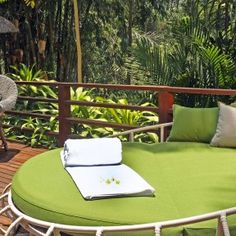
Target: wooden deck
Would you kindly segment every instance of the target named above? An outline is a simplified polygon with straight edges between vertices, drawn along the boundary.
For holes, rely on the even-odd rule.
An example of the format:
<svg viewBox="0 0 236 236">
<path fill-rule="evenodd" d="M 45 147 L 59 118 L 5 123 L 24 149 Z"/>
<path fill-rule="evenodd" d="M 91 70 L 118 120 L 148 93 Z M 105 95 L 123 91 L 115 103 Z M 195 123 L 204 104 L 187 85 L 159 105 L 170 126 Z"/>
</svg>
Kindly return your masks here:
<svg viewBox="0 0 236 236">
<path fill-rule="evenodd" d="M 2 192 L 6 186 L 10 183 L 14 174 L 19 167 L 26 161 L 30 158 L 34 157 L 36 155 L 46 151 L 46 149 L 33 148 L 23 145 L 24 144 L 14 143 L 8 142 L 9 148 L 9 149 L 6 153 L 4 150 L 0 149 L 0 193 L 3 193 Z M 4 217 L 0 217 L 0 224 L 3 225 L 8 226 L 10 222 L 8 218 Z M 0 236 L 2 235 L 1 233 Z"/>
</svg>

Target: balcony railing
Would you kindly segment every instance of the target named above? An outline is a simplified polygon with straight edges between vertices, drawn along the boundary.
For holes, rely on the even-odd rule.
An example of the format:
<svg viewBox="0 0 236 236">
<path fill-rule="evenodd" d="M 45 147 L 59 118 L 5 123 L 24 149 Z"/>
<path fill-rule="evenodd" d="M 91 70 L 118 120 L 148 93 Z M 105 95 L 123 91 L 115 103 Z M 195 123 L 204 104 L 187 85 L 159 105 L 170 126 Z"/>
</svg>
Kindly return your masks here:
<svg viewBox="0 0 236 236">
<path fill-rule="evenodd" d="M 131 129 L 136 127 L 125 124 L 119 124 L 111 122 L 100 121 L 96 120 L 72 117 L 71 112 L 71 105 L 111 108 L 118 109 L 124 109 L 156 112 L 159 117 L 159 123 L 163 123 L 172 121 L 172 106 L 174 102 L 174 98 L 176 94 L 193 94 L 210 95 L 229 96 L 236 97 L 236 89 L 207 89 L 197 88 L 175 87 L 164 86 L 132 85 L 95 84 L 84 84 L 70 83 L 48 82 L 24 82 L 20 81 L 15 83 L 19 86 L 28 85 L 41 86 L 46 85 L 52 87 L 57 87 L 58 95 L 58 99 L 24 96 L 18 96 L 18 100 L 24 100 L 34 102 L 54 103 L 58 104 L 58 110 L 59 132 L 48 131 L 47 134 L 58 138 L 58 145 L 63 145 L 64 141 L 70 136 L 72 124 L 86 124 L 101 127 L 110 127 L 125 130 Z M 70 88 L 76 88 L 80 87 L 87 88 L 128 91 L 146 91 L 156 93 L 157 95 L 156 107 L 150 106 L 127 105 L 81 101 L 77 101 L 71 100 Z M 16 115 L 20 117 L 33 117 L 46 120 L 50 120 L 51 115 L 32 112 L 24 111 L 8 111 L 7 113 L 11 115 Z M 24 128 L 23 131 L 33 131 L 29 128 Z M 12 128 L 22 130 L 21 127 L 15 126 Z M 5 127 L 10 127 L 9 125 L 5 125 Z"/>
</svg>

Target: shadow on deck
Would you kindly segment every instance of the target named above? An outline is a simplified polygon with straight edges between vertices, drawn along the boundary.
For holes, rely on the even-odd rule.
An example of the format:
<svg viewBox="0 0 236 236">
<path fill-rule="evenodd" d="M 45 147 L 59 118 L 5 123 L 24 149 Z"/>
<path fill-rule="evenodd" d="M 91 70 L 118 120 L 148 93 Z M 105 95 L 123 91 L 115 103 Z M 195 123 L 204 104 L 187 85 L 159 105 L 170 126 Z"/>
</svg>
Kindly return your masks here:
<svg viewBox="0 0 236 236">
<path fill-rule="evenodd" d="M 26 161 L 31 158 L 41 153 L 46 151 L 46 149 L 34 148 L 29 147 L 25 145 L 17 143 L 8 142 L 9 149 L 6 153 L 3 149 L 0 149 L 0 194 L 8 184 L 11 183 L 13 177 L 18 168 Z M 9 225 L 9 219 L 5 217 L 0 217 L 0 224 L 3 225 Z M 0 235 L 2 235 L 1 232 Z"/>
</svg>

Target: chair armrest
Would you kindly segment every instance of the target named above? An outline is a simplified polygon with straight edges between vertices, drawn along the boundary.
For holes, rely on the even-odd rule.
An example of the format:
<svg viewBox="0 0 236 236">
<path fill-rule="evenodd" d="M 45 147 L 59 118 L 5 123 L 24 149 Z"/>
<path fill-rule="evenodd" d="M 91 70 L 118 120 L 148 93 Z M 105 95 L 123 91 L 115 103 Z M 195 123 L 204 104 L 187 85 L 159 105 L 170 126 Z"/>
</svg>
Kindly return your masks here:
<svg viewBox="0 0 236 236">
<path fill-rule="evenodd" d="M 14 108 L 16 102 L 17 96 L 13 95 L 12 95 L 7 98 L 0 101 L 0 111 L 5 112 L 7 110 L 12 110 L 10 109 Z"/>
<path fill-rule="evenodd" d="M 173 122 L 168 122 L 170 123 L 165 123 L 153 125 L 137 128 L 129 130 L 122 132 L 109 136 L 110 137 L 116 137 L 125 135 L 129 135 L 129 141 L 132 142 L 133 142 L 134 138 L 134 133 L 147 131 L 155 129 L 160 129 L 160 142 L 164 142 L 164 128 L 167 127 L 172 126 Z"/>
</svg>

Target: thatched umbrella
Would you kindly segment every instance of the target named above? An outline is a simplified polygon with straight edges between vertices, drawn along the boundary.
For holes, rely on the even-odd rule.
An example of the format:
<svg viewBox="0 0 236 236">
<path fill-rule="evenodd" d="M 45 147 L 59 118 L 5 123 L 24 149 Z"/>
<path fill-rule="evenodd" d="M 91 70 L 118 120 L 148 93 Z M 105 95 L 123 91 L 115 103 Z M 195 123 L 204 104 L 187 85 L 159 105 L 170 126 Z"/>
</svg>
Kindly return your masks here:
<svg viewBox="0 0 236 236">
<path fill-rule="evenodd" d="M 18 32 L 18 30 L 15 26 L 15 25 L 5 18 L 0 16 L 0 34 L 3 33 L 14 33 Z M 0 47 L 0 61 L 1 63 L 0 68 L 0 72 L 4 72 L 4 68 L 3 70 L 4 64 L 4 60 L 2 59 L 1 58 L 2 51 Z"/>
<path fill-rule="evenodd" d="M 0 33 L 14 33 L 18 32 L 18 30 L 15 26 L 15 25 L 5 18 L 0 16 Z"/>
</svg>

